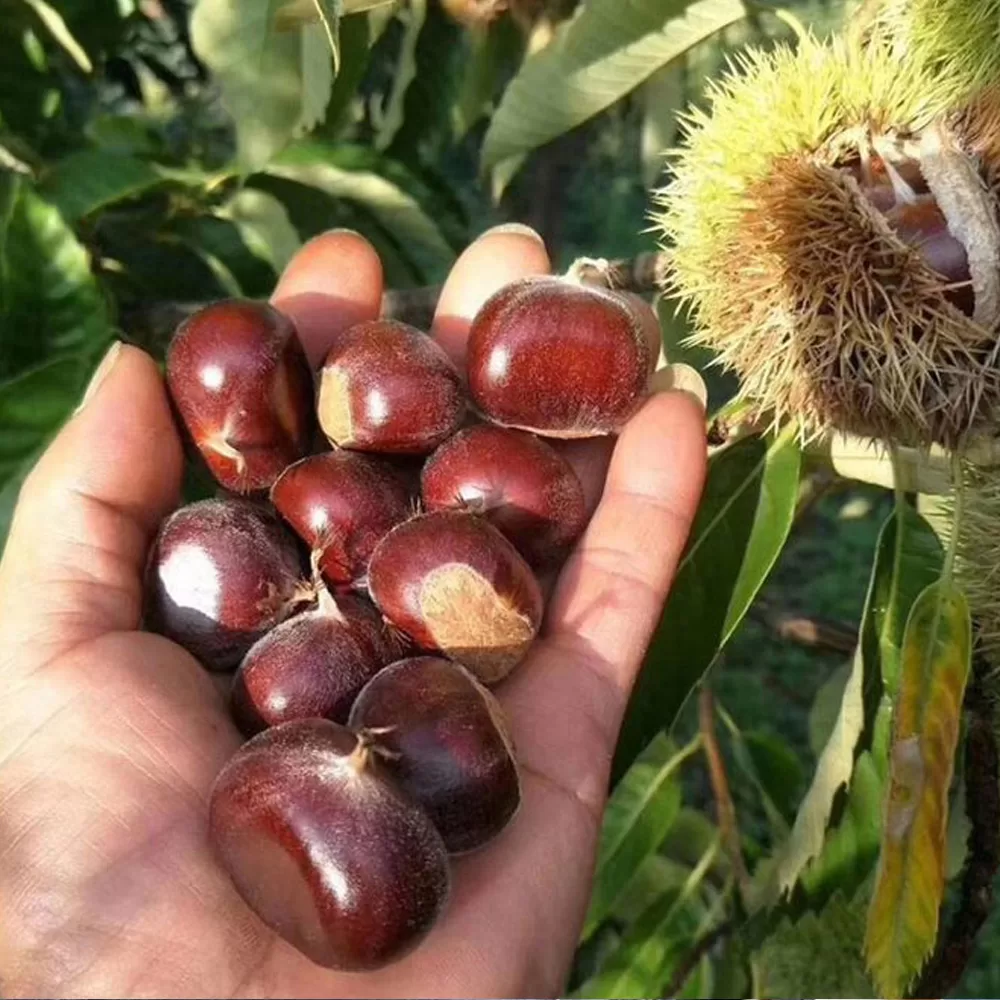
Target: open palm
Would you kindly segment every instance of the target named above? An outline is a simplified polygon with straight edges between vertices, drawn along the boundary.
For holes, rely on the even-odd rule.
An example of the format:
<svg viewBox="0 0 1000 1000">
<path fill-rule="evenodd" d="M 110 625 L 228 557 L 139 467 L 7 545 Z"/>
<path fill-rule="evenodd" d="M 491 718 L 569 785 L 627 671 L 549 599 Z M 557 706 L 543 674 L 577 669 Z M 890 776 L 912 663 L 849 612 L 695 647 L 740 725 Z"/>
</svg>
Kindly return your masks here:
<svg viewBox="0 0 1000 1000">
<path fill-rule="evenodd" d="M 608 466 L 609 443 L 584 442 L 566 448 L 597 508 L 592 523 L 555 585 L 542 635 L 529 658 L 497 692 L 510 716 L 522 771 L 523 806 L 508 831 L 488 848 L 456 861 L 453 897 L 444 918 L 417 952 L 379 974 L 344 975 L 318 968 L 275 936 L 245 906 L 211 855 L 206 836 L 207 793 L 218 770 L 240 743 L 216 684 L 185 651 L 160 637 L 140 632 L 141 582 L 149 541 L 160 519 L 178 502 L 182 452 L 159 375 L 153 361 L 135 348 L 122 348 L 111 360 L 100 383 L 54 442 L 24 486 L 0 572 L 0 988 L 2 996 L 284 996 L 545 996 L 561 991 L 585 909 L 611 756 L 624 705 L 687 535 L 704 475 L 703 415 L 695 401 L 680 392 L 653 397 L 620 435 Z M 377 315 L 382 289 L 381 268 L 373 250 L 356 234 L 337 232 L 312 240 L 284 274 L 273 300 L 294 318 L 314 362 L 339 328 Z M 458 261 L 444 289 L 433 333 L 459 359 L 468 323 L 484 299 L 501 284 L 549 268 L 544 248 L 532 234 L 500 229 L 477 240 Z"/>
</svg>

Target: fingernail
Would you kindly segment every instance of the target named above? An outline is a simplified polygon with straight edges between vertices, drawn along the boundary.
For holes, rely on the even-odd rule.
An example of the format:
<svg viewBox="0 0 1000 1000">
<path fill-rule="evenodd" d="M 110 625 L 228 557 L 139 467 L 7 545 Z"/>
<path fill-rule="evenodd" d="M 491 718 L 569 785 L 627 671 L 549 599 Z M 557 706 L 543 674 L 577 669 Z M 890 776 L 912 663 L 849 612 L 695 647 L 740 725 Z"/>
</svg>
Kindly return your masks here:
<svg viewBox="0 0 1000 1000">
<path fill-rule="evenodd" d="M 509 222 L 490 228 L 479 237 L 481 239 L 487 236 L 502 234 L 525 236 L 533 239 L 544 246 L 544 241 L 540 234 L 533 228 L 525 224 L 516 222 Z"/>
<path fill-rule="evenodd" d="M 707 410 L 707 402 L 708 398 L 707 387 L 700 373 L 690 365 L 679 363 L 664 367 L 655 372 L 650 380 L 650 390 L 655 393 L 659 392 L 674 391 L 683 392 L 696 399 L 703 410 Z"/>
<path fill-rule="evenodd" d="M 110 347 L 94 371 L 87 386 L 80 403 L 74 412 L 74 415 L 80 412 L 94 396 L 113 368 L 121 351 L 122 341 L 115 341 Z"/>
</svg>

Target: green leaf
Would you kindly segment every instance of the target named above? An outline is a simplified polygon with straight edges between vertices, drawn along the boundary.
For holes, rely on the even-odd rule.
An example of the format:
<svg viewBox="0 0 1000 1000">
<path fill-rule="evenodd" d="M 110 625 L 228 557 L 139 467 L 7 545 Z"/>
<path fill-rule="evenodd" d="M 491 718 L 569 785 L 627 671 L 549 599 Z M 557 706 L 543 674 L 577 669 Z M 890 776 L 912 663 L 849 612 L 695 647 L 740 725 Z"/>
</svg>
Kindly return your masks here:
<svg viewBox="0 0 1000 1000">
<path fill-rule="evenodd" d="M 316 14 L 316 21 L 299 15 L 300 7 L 294 0 L 291 7 L 276 0 L 198 0 L 190 22 L 194 48 L 219 82 L 224 103 L 236 125 L 239 162 L 246 168 L 260 166 L 297 134 L 314 126 L 323 116 L 332 91 L 336 45 L 339 4 L 333 0 L 324 0 L 308 7 Z"/>
<path fill-rule="evenodd" d="M 617 780 L 658 731 L 670 728 L 686 699 L 732 635 L 777 560 L 790 530 L 797 500 L 802 456 L 793 427 L 787 428 L 771 442 L 757 437 L 745 438 L 713 455 L 702 501 L 661 622 L 632 695 L 620 737 L 613 768 Z"/>
<path fill-rule="evenodd" d="M 21 484 L 48 442 L 79 402 L 85 380 L 86 369 L 85 360 L 79 356 L 68 356 L 50 362 L 0 384 L 0 452 L 0 553 L 4 545 Z"/>
<path fill-rule="evenodd" d="M 93 73 L 93 67 L 90 58 L 84 49 L 73 35 L 59 11 L 43 0 L 25 0 L 53 39 L 57 42 L 84 73 Z"/>
<path fill-rule="evenodd" d="M 510 18 L 499 18 L 481 30 L 468 32 L 471 51 L 465 60 L 453 110 L 454 128 L 456 139 L 463 138 L 479 120 L 492 111 L 500 83 L 518 63 L 524 50 L 524 37 Z"/>
<path fill-rule="evenodd" d="M 165 179 L 153 166 L 134 157 L 99 149 L 88 149 L 73 153 L 56 162 L 43 179 L 39 191 L 57 207 L 68 222 L 74 223 L 112 204 L 144 193 L 164 183 Z"/>
<path fill-rule="evenodd" d="M 175 218 L 162 229 L 161 238 L 165 240 L 178 240 L 209 267 L 225 295 L 233 297 L 265 297 L 271 293 L 278 274 L 270 263 L 252 250 L 245 241 L 241 229 L 233 221 L 216 216 L 196 216 Z"/>
<path fill-rule="evenodd" d="M 684 54 L 691 47 L 747 14 L 743 0 L 589 0 L 572 19 L 558 27 L 553 42 L 526 59 L 517 77 L 511 82 L 494 116 L 484 142 L 482 158 L 485 169 L 525 153 L 565 133 L 620 100 L 658 70 Z"/>
<path fill-rule="evenodd" d="M 822 851 L 837 792 L 851 781 L 857 755 L 872 746 L 884 685 L 892 689 L 896 677 L 905 621 L 918 594 L 940 575 L 943 556 L 939 543 L 930 526 L 907 504 L 898 504 L 891 513 L 880 532 L 861 628 L 861 641 L 851 667 L 834 727 L 820 756 L 811 785 L 799 808 L 792 833 L 756 882 L 762 893 L 756 904 L 771 903 L 794 886 L 806 865 Z"/>
<path fill-rule="evenodd" d="M 336 139 L 350 121 L 359 86 L 369 65 L 372 41 L 371 14 L 357 14 L 340 19 L 340 69 L 334 80 L 323 123 L 316 128 L 316 137 Z"/>
<path fill-rule="evenodd" d="M 619 897 L 645 860 L 655 852 L 677 815 L 681 804 L 681 792 L 676 776 L 681 764 L 699 749 L 701 743 L 696 740 L 678 752 L 664 734 L 660 734 L 640 756 L 619 784 L 610 799 L 605 813 L 590 904 L 582 936 L 587 938 L 612 911 Z"/>
<path fill-rule="evenodd" d="M 797 755 L 783 740 L 765 731 L 741 732 L 731 717 L 718 705 L 718 710 L 731 734 L 733 755 L 738 765 L 756 787 L 771 826 L 777 836 L 787 836 L 790 822 L 794 818 L 804 777 L 802 766 Z"/>
<path fill-rule="evenodd" d="M 405 91 L 402 120 L 385 149 L 388 154 L 400 161 L 409 164 L 424 162 L 430 164 L 438 162 L 453 149 L 454 110 L 463 71 L 469 57 L 469 33 L 462 30 L 441 8 L 440 4 L 432 3 L 418 37 L 414 55 L 416 74 Z"/>
<path fill-rule="evenodd" d="M 407 90 L 417 76 L 418 69 L 416 56 L 419 37 L 427 16 L 427 0 L 415 0 L 400 12 L 398 18 L 403 24 L 403 33 L 400 49 L 392 79 L 392 85 L 386 103 L 377 121 L 374 143 L 376 149 L 383 151 L 391 144 L 397 132 L 403 125 Z"/>
<path fill-rule="evenodd" d="M 666 167 L 666 154 L 676 144 L 679 128 L 679 116 L 685 109 L 687 102 L 685 82 L 686 72 L 686 58 L 680 57 L 654 73 L 642 87 L 641 97 L 643 108 L 641 150 L 643 181 L 648 190 L 656 187 L 662 178 Z"/>
<path fill-rule="evenodd" d="M 702 856 L 681 888 L 666 891 L 641 915 L 622 937 L 617 947 L 605 960 L 600 971 L 573 993 L 574 997 L 586 998 L 657 997 L 674 963 L 686 953 L 706 914 L 706 907 L 697 897 L 698 890 L 714 862 L 719 846 L 717 839 Z"/>
<path fill-rule="evenodd" d="M 811 861 L 802 874 L 793 896 L 792 912 L 799 913 L 822 906 L 838 888 L 848 892 L 855 890 L 868 880 L 876 863 L 878 851 L 883 782 L 871 752 L 865 751 L 857 758 L 843 814 L 835 827 L 828 832 L 821 853 Z"/>
<path fill-rule="evenodd" d="M 867 963 L 883 996 L 902 997 L 935 945 L 945 882 L 948 800 L 961 721 L 962 702 L 971 663 L 972 629 L 968 604 L 962 592 L 946 579 L 927 588 L 914 603 L 905 631 L 900 679 L 893 724 L 890 776 L 876 886 L 869 911 L 865 944 Z"/>
<path fill-rule="evenodd" d="M 90 259 L 55 207 L 42 199 L 22 180 L 0 173 L 0 377 L 7 377 L 60 353 L 76 351 L 95 353 L 105 345 L 110 335 L 110 325 L 104 300 L 90 269 Z"/>
<path fill-rule="evenodd" d="M 817 692 L 810 710 L 808 724 L 810 750 L 818 758 L 826 745 L 833 731 L 839 715 L 845 690 L 851 674 L 853 663 L 853 657 L 851 662 L 846 662 L 833 671 Z"/>
<path fill-rule="evenodd" d="M 314 187 L 335 199 L 354 202 L 372 214 L 382 227 L 394 236 L 428 282 L 443 276 L 455 259 L 455 254 L 434 218 L 427 213 L 419 201 L 396 184 L 371 170 L 343 168 L 336 163 L 337 155 L 335 149 L 315 141 L 302 141 L 290 147 L 266 167 L 266 174 Z"/>
<path fill-rule="evenodd" d="M 867 895 L 861 892 L 851 901 L 838 892 L 819 913 L 807 913 L 796 921 L 786 920 L 773 930 L 757 954 L 756 961 L 760 981 L 756 995 L 794 997 L 847 997 L 864 998 L 877 996 L 863 969 L 862 953 Z"/>
<path fill-rule="evenodd" d="M 301 241 L 282 203 L 272 195 L 254 188 L 242 187 L 219 210 L 218 214 L 235 225 L 248 249 L 257 256 L 268 263 L 276 275 L 281 274 L 301 245 Z"/>
</svg>

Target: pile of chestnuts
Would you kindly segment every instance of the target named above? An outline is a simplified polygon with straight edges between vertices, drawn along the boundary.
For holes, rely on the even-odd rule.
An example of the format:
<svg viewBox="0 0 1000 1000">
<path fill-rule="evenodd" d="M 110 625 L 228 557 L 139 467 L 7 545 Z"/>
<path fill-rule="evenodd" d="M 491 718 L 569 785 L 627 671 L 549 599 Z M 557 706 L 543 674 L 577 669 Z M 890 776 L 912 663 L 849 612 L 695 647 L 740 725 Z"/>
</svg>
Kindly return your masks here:
<svg viewBox="0 0 1000 1000">
<path fill-rule="evenodd" d="M 471 324 L 466 371 L 461 373 L 434 340 L 415 328 L 389 319 L 363 323 L 338 334 L 318 373 L 311 371 L 291 320 L 268 304 L 224 301 L 200 310 L 178 328 L 167 357 L 167 381 L 174 406 L 189 439 L 222 489 L 217 497 L 183 506 L 162 523 L 149 563 L 147 626 L 176 641 L 211 671 L 233 671 L 230 698 L 233 720 L 248 739 L 220 773 L 212 791 L 209 821 L 211 844 L 240 894 L 265 923 L 319 965 L 346 970 L 377 969 L 413 949 L 440 916 L 449 894 L 449 855 L 479 848 L 502 831 L 519 807 L 520 789 L 514 750 L 500 705 L 490 690 L 523 660 L 542 623 L 543 597 L 536 574 L 557 568 L 587 524 L 584 490 L 571 465 L 546 439 L 613 434 L 642 403 L 656 359 L 639 307 L 627 296 L 554 277 L 522 280 L 495 293 Z"/>
</svg>

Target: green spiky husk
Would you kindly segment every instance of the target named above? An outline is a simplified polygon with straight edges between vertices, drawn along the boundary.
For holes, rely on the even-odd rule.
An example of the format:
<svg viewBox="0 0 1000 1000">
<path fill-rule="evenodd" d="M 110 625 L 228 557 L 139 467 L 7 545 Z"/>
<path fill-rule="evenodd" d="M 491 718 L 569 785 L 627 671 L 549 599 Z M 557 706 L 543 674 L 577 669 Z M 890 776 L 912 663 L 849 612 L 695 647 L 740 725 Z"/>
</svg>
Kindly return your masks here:
<svg viewBox="0 0 1000 1000">
<path fill-rule="evenodd" d="M 732 73 L 709 87 L 709 108 L 689 114 L 685 147 L 675 154 L 674 182 L 658 196 L 654 219 L 671 253 L 671 290 L 692 305 L 696 342 L 711 347 L 741 375 L 742 393 L 760 411 L 779 420 L 793 415 L 807 433 L 836 429 L 908 444 L 958 444 L 970 431 L 992 423 L 1000 404 L 1000 377 L 995 366 L 996 334 L 970 320 L 947 300 L 947 287 L 914 250 L 901 242 L 838 164 L 861 136 L 914 136 L 938 120 L 961 126 L 965 120 L 947 111 L 956 107 L 963 86 L 896 59 L 888 45 L 839 39 L 824 45 L 806 37 L 796 50 L 750 51 L 739 58 Z"/>
<path fill-rule="evenodd" d="M 928 76 L 948 78 L 953 86 L 970 94 L 982 88 L 1000 82 L 1000 0 L 884 0 L 875 19 L 875 27 L 894 47 L 899 60 L 913 63 Z"/>
</svg>

